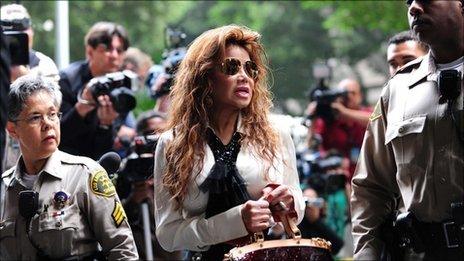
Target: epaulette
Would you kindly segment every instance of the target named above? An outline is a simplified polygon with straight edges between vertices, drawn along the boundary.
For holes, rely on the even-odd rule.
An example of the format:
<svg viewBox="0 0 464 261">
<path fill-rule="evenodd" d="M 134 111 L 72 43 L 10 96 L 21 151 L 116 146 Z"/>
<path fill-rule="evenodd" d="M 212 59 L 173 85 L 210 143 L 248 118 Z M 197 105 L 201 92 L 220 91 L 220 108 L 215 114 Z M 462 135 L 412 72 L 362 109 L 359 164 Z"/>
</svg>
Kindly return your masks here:
<svg viewBox="0 0 464 261">
<path fill-rule="evenodd" d="M 405 65 L 400 68 L 392 77 L 398 74 L 410 73 L 413 70 L 419 67 L 421 63 L 423 60 L 424 56 L 422 56 L 414 60 L 409 62 Z"/>
<path fill-rule="evenodd" d="M 16 165 L 12 167 L 4 172 L 3 173 L 1 176 L 3 178 L 4 178 L 11 175 L 14 171 L 16 169 Z"/>
<path fill-rule="evenodd" d="M 66 164 L 75 165 L 82 165 L 86 166 L 89 170 L 93 170 L 97 168 L 101 168 L 99 164 L 97 162 L 90 158 L 82 156 L 77 156 L 73 155 L 63 152 L 61 152 L 62 154 L 60 158 L 61 161 Z"/>
</svg>

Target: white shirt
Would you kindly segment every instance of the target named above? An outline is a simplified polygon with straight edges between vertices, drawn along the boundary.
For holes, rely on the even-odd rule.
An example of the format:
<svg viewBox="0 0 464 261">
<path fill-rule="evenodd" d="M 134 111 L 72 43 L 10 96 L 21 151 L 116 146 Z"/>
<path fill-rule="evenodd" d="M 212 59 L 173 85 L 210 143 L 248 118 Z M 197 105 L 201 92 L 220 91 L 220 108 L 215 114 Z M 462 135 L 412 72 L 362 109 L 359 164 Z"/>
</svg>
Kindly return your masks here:
<svg viewBox="0 0 464 261">
<path fill-rule="evenodd" d="M 155 154 L 154 176 L 155 180 L 155 210 L 156 232 L 160 245 L 167 251 L 181 250 L 206 251 L 210 246 L 248 235 L 241 216 L 241 204 L 215 216 L 205 219 L 205 212 L 208 200 L 208 193 L 204 193 L 197 188 L 206 178 L 215 162 L 213 154 L 209 146 L 205 145 L 205 156 L 202 170 L 194 182 L 189 185 L 187 194 L 180 210 L 174 210 L 176 204 L 171 195 L 162 185 L 162 176 L 166 165 L 165 150 L 167 145 L 172 139 L 172 130 L 162 134 L 158 142 Z M 297 224 L 303 219 L 305 206 L 300 187 L 298 175 L 296 168 L 296 159 L 294 146 L 289 133 L 282 130 L 277 129 L 281 142 L 281 150 L 278 154 L 274 164 L 275 168 L 271 168 L 266 175 L 264 161 L 253 155 L 249 146 L 242 145 L 236 161 L 236 166 L 240 174 L 247 184 L 248 192 L 253 200 L 259 199 L 263 188 L 269 183 L 285 184 L 289 187 L 294 199 L 295 210 L 298 216 Z M 240 131 L 240 117 L 237 130 Z M 198 170 L 198 165 L 193 168 Z"/>
</svg>

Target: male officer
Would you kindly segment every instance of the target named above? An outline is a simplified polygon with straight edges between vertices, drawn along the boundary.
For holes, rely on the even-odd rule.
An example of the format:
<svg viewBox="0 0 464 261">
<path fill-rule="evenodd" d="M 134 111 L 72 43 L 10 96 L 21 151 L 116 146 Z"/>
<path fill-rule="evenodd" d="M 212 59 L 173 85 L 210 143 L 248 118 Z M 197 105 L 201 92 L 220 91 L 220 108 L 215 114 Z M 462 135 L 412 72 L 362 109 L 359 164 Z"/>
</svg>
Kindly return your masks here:
<svg viewBox="0 0 464 261">
<path fill-rule="evenodd" d="M 419 41 L 412 31 L 403 31 L 391 37 L 388 42 L 387 53 L 387 59 L 389 70 L 390 76 L 392 76 L 403 66 L 419 57 L 427 54 L 429 47 L 425 44 Z"/>
<path fill-rule="evenodd" d="M 356 172 L 352 181 L 353 191 L 351 200 L 355 259 L 370 260 L 379 260 L 384 242 L 381 237 L 380 226 L 387 220 L 387 216 L 396 209 L 397 196 L 404 202 L 404 208 L 409 214 L 405 216 L 408 221 L 403 227 L 399 227 L 403 241 L 417 252 L 424 252 L 424 260 L 462 260 L 464 256 L 463 226 L 464 170 L 463 82 L 462 78 L 464 45 L 464 8 L 462 0 L 442 1 L 408 0 L 408 15 L 410 27 L 422 42 L 427 43 L 430 47 L 430 53 L 398 71 L 385 87 L 368 126 Z"/>
</svg>

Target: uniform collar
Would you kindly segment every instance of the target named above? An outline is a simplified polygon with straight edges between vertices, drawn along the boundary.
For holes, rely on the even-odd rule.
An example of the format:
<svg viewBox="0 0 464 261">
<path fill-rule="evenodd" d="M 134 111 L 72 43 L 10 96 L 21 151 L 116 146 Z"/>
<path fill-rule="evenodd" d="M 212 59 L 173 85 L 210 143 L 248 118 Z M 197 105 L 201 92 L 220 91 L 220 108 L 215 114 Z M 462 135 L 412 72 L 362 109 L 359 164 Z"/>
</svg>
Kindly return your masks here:
<svg viewBox="0 0 464 261">
<path fill-rule="evenodd" d="M 431 56 L 430 51 L 428 54 L 424 56 L 420 62 L 420 64 L 418 68 L 412 71 L 410 75 L 409 74 L 410 79 L 408 83 L 408 88 L 412 88 L 417 85 L 417 83 L 421 81 L 428 76 L 436 71 L 436 66 L 432 57 Z"/>
<path fill-rule="evenodd" d="M 49 158 L 41 172 L 37 175 L 44 173 L 48 174 L 59 179 L 62 179 L 62 175 L 59 169 L 60 164 L 61 166 L 61 161 L 62 153 L 57 149 Z M 9 171 L 5 172 L 2 176 L 7 187 L 11 187 L 21 180 L 21 177 L 24 165 L 22 155 L 18 160 L 16 165 L 13 171 Z"/>
<path fill-rule="evenodd" d="M 63 175 L 60 171 L 61 162 L 63 155 L 61 151 L 57 150 L 50 156 L 42 171 L 46 173 L 59 179 L 62 179 Z"/>
</svg>

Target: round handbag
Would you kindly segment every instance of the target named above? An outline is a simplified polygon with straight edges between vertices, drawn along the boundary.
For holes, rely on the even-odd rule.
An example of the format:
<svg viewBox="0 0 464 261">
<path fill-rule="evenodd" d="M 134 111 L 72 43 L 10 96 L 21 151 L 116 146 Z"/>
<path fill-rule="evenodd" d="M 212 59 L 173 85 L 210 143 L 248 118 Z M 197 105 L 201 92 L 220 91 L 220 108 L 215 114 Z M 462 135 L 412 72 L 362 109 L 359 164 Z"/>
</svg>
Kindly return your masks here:
<svg viewBox="0 0 464 261">
<path fill-rule="evenodd" d="M 305 239 L 301 238 L 301 233 L 293 220 L 287 216 L 279 216 L 285 229 L 288 239 L 274 240 L 269 240 L 265 241 L 263 233 L 256 233 L 253 237 L 253 243 L 232 249 L 224 256 L 224 260 L 245 261 L 263 260 L 296 261 L 304 260 L 319 261 L 332 261 L 333 259 L 331 253 L 331 243 L 321 238 L 317 238 Z"/>
</svg>

